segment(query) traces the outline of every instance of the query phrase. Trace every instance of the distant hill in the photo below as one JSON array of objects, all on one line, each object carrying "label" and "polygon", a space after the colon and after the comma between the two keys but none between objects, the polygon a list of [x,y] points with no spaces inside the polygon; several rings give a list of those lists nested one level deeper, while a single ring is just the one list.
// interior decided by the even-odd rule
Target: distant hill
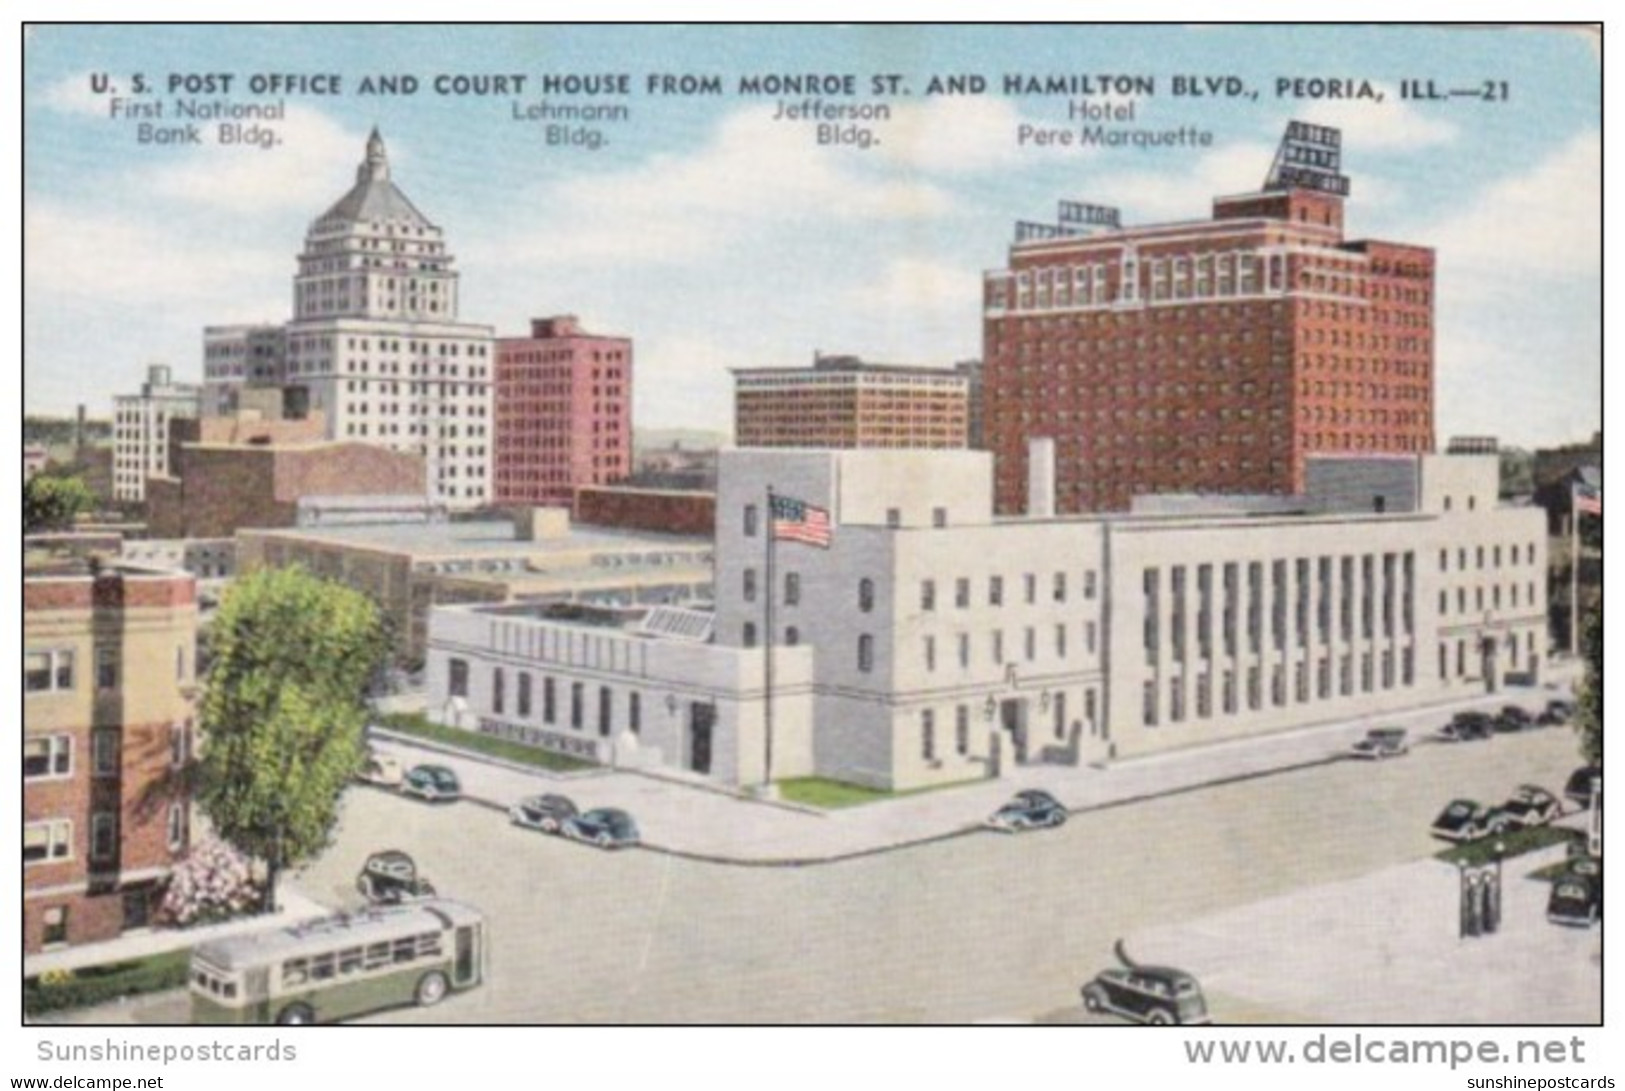
[{"label": "distant hill", "polygon": [[716,449],[732,441],[726,433],[693,429],[635,429],[633,445],[635,453],[671,448],[674,443],[687,450]]}]

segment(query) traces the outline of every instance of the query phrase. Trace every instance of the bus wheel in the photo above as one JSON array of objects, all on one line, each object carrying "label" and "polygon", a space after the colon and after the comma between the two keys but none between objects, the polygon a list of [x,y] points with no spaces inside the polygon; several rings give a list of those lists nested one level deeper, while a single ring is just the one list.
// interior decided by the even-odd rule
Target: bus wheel
[{"label": "bus wheel", "polygon": [[415,995],[418,1005],[426,1007],[435,1005],[445,996],[448,990],[448,981],[443,973],[436,971],[425,975],[420,980],[417,986]]},{"label": "bus wheel", "polygon": [[303,1004],[294,1004],[282,1009],[277,1018],[277,1023],[281,1025],[309,1025],[314,1023],[314,1015],[311,1008]]}]

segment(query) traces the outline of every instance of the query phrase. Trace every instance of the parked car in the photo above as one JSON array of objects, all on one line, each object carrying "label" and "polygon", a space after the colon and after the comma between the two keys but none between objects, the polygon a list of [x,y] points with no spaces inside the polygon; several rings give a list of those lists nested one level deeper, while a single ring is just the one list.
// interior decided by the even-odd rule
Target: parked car
[{"label": "parked car", "polygon": [[447,767],[438,765],[418,765],[409,770],[402,779],[399,789],[404,794],[418,797],[431,802],[452,801],[460,798],[460,783],[455,773]]},{"label": "parked car", "polygon": [[1494,730],[1494,719],[1486,713],[1478,712],[1464,712],[1456,714],[1437,734],[1441,740],[1453,742],[1474,741],[1490,738]]},{"label": "parked car", "polygon": [[600,808],[565,818],[561,824],[562,833],[573,839],[590,842],[602,848],[619,848],[638,844],[640,836],[636,823],[626,811],[614,808]]},{"label": "parked car", "polygon": [[1497,732],[1508,733],[1528,730],[1536,726],[1533,718],[1527,710],[1519,706],[1513,705],[1508,705],[1503,707],[1494,722],[1494,728]]},{"label": "parked car", "polygon": [[1576,769],[1569,778],[1564,789],[1564,795],[1580,809],[1590,809],[1594,780],[1600,773],[1600,767],[1588,765]]},{"label": "parked car", "polygon": [[1547,918],[1551,923],[1589,928],[1600,920],[1602,894],[1600,868],[1594,873],[1579,871],[1571,865],[1570,869],[1553,881],[1548,899]]},{"label": "parked car", "polygon": [[1572,719],[1575,712],[1575,706],[1573,701],[1566,699],[1553,699],[1548,701],[1545,707],[1536,718],[1536,723],[1541,726],[1558,726],[1569,723]]},{"label": "parked car", "polygon": [[399,786],[403,777],[403,767],[401,762],[391,755],[375,751],[369,750],[357,775],[359,781],[383,787],[393,788]]},{"label": "parked car", "polygon": [[559,833],[565,820],[579,814],[578,808],[569,798],[555,794],[542,794],[525,798],[509,809],[510,818],[514,824],[540,830],[550,834]]},{"label": "parked car", "polygon": [[1083,1005],[1090,1013],[1110,1012],[1143,1024],[1156,1025],[1202,1025],[1211,1022],[1204,996],[1196,979],[1184,971],[1168,967],[1142,965],[1128,958],[1120,940],[1114,949],[1125,967],[1105,969],[1080,989]]},{"label": "parked car", "polygon": [[414,861],[407,853],[397,850],[386,850],[369,855],[357,878],[356,884],[358,892],[370,902],[377,904],[393,904],[414,898],[434,896],[436,892],[429,880],[419,875]]},{"label": "parked car", "polygon": [[1044,790],[1028,789],[1017,793],[1010,801],[999,808],[987,821],[988,826],[1007,832],[1042,827],[1056,827],[1063,824],[1067,817],[1066,808],[1053,796]]},{"label": "parked car", "polygon": [[1353,744],[1349,751],[1350,756],[1363,759],[1380,760],[1387,757],[1405,755],[1408,751],[1407,732],[1404,728],[1386,727],[1372,729],[1367,732],[1365,737]]},{"label": "parked car", "polygon": [[1497,813],[1504,817],[1507,828],[1520,828],[1547,824],[1561,813],[1561,805],[1554,795],[1541,787],[1533,785],[1521,785],[1508,801],[1497,808]]},{"label": "parked car", "polygon": [[1507,817],[1497,809],[1487,808],[1472,800],[1458,799],[1448,804],[1435,820],[1431,828],[1432,836],[1453,841],[1468,841],[1503,832],[1508,824]]}]

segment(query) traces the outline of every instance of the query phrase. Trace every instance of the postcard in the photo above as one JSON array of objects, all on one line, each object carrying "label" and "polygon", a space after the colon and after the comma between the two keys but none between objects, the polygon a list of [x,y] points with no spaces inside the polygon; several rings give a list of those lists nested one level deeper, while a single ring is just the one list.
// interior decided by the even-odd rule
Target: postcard
[{"label": "postcard", "polygon": [[100,1053],[41,1060],[142,1063],[145,1027],[197,1027],[272,1066],[271,1039],[225,1033],[240,1025],[631,1026],[1068,1024],[1090,1050],[1110,1025],[1253,1026],[1256,1064],[1411,1063],[1469,1073],[1584,1072],[1601,1015],[1601,36],[1587,27],[1156,25],[78,25],[33,25],[23,37],[25,475],[23,1009],[34,1030],[100,1026]]}]

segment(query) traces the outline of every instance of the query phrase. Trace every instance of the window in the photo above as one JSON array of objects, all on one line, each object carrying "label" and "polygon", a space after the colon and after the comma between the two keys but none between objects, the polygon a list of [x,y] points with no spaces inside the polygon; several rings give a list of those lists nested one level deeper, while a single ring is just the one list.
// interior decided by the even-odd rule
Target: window
[{"label": "window", "polygon": [[190,722],[182,722],[171,723],[169,736],[170,748],[170,761],[172,768],[180,769],[184,765],[187,759],[189,747]]},{"label": "window", "polygon": [[955,604],[957,608],[968,608],[970,600],[970,581],[965,578],[956,579],[955,590]]},{"label": "window", "polygon": [[1085,572],[1083,578],[1083,595],[1085,599],[1090,600],[1095,599],[1097,590],[1096,583],[1096,573],[1091,570]]},{"label": "window", "polygon": [[1055,572],[1053,578],[1052,599],[1056,602],[1064,602],[1066,595],[1066,574],[1063,572]]},{"label": "window", "polygon": [[492,670],[492,692],[491,705],[493,713],[500,715],[504,713],[505,695],[505,674],[503,668],[497,667]]},{"label": "window", "polygon": [[571,690],[570,726],[578,730],[582,728],[584,713],[584,684],[580,682],[572,682]]},{"label": "window", "polygon": [[969,744],[969,709],[967,705],[961,704],[956,707],[955,740],[956,752],[962,756],[968,754]]},{"label": "window", "polygon": [[1025,602],[1030,605],[1036,603],[1036,598],[1037,580],[1035,575],[1029,573],[1024,575],[1024,580]]},{"label": "window", "polygon": [[459,658],[449,658],[448,663],[448,696],[467,698],[469,689],[469,666],[466,660]]},{"label": "window", "polygon": [[744,622],[742,629],[742,643],[744,647],[749,648],[755,647],[757,643],[757,629],[754,622]]},{"label": "window", "polygon": [[756,537],[758,530],[758,508],[754,503],[744,506],[743,515],[743,528],[745,537]]},{"label": "window", "polygon": [[1002,665],[1004,661],[1004,656],[1003,635],[1002,630],[995,630],[992,634],[992,658],[994,663]]},{"label": "window", "polygon": [[114,857],[117,844],[117,836],[116,815],[108,812],[98,812],[92,816],[91,833],[91,856],[94,861],[107,861]]},{"label": "window", "polygon": [[47,947],[62,945],[68,943],[68,906],[54,906],[44,910],[43,917],[42,944]]},{"label": "window", "polygon": [[598,713],[598,732],[601,737],[608,737],[611,731],[612,711],[612,692],[608,686],[601,686],[599,690]]},{"label": "window", "polygon": [[67,819],[56,819],[25,824],[23,857],[25,864],[37,863],[68,859],[71,855],[72,822]]},{"label": "window", "polygon": [[532,711],[532,694],[531,677],[528,672],[519,672],[518,680],[517,715],[522,718],[530,718]]},{"label": "window", "polygon": [[936,654],[935,637],[929,635],[924,638],[924,658],[927,671],[935,671],[936,667]]},{"label": "window", "polygon": [[556,722],[556,688],[555,679],[550,676],[543,676],[543,717],[545,723],[552,724]]},{"label": "window", "polygon": [[119,659],[117,647],[99,647],[96,652],[96,685],[99,690],[109,690],[118,687]]},{"label": "window", "polygon": [[785,646],[793,647],[799,645],[799,629],[795,626],[789,626],[785,628],[784,642]]},{"label": "window", "polygon": [[72,736],[65,734],[26,737],[24,745],[24,776],[26,780],[66,777],[72,774]]},{"label": "window", "polygon": [[1092,654],[1096,652],[1097,648],[1097,633],[1098,635],[1097,623],[1093,621],[1085,622],[1085,642],[1086,650]]},{"label": "window", "polygon": [[874,642],[871,634],[861,634],[858,639],[857,650],[857,663],[859,672],[869,673],[873,670],[874,650]]},{"label": "window", "polygon": [[25,654],[25,692],[30,693],[65,691],[73,688],[73,676],[74,654],[72,650],[63,649],[47,651],[29,652]]},{"label": "window", "polygon": [[922,759],[928,762],[935,761],[935,749],[934,710],[927,709],[921,711],[921,749]]},{"label": "window", "polygon": [[989,578],[988,601],[990,606],[997,606],[1002,605],[1003,593],[1002,576],[993,576]]},{"label": "window", "polygon": [[167,823],[167,842],[170,852],[179,852],[186,848],[189,820],[187,804],[178,801],[170,804]]},{"label": "window", "polygon": [[947,512],[946,508],[940,507],[933,507],[933,527],[940,528],[946,527],[947,523]]},{"label": "window", "polygon": [[799,574],[794,572],[785,573],[783,600],[785,605],[798,605],[800,600],[800,583]]},{"label": "window", "polygon": [[872,579],[864,578],[859,580],[858,589],[858,606],[861,612],[871,612],[874,606],[874,584]]},{"label": "window", "polygon": [[896,528],[901,526],[901,518],[900,509],[896,508],[888,508],[886,514],[886,523],[889,528]]},{"label": "window", "polygon": [[970,639],[968,634],[960,633],[957,638],[958,648],[958,657],[959,665],[962,669],[970,667]]},{"label": "window", "polygon": [[1029,662],[1033,661],[1036,657],[1036,632],[1034,628],[1029,626],[1025,629],[1024,636],[1024,647],[1025,659]]},{"label": "window", "polygon": [[634,735],[641,732],[641,696],[639,692],[634,691],[628,694],[628,723],[629,729]]},{"label": "window", "polygon": [[745,602],[756,602],[756,571],[752,568],[745,568],[742,573],[742,594]]},{"label": "window", "polygon": [[120,770],[120,738],[117,730],[104,729],[95,731],[92,736],[93,768],[94,775],[101,776],[117,775]]},{"label": "window", "polygon": [[935,580],[924,580],[921,584],[921,611],[935,611]]},{"label": "window", "polygon": [[1067,654],[1067,630],[1065,624],[1057,624],[1055,627],[1055,653],[1058,658],[1065,658]]}]

